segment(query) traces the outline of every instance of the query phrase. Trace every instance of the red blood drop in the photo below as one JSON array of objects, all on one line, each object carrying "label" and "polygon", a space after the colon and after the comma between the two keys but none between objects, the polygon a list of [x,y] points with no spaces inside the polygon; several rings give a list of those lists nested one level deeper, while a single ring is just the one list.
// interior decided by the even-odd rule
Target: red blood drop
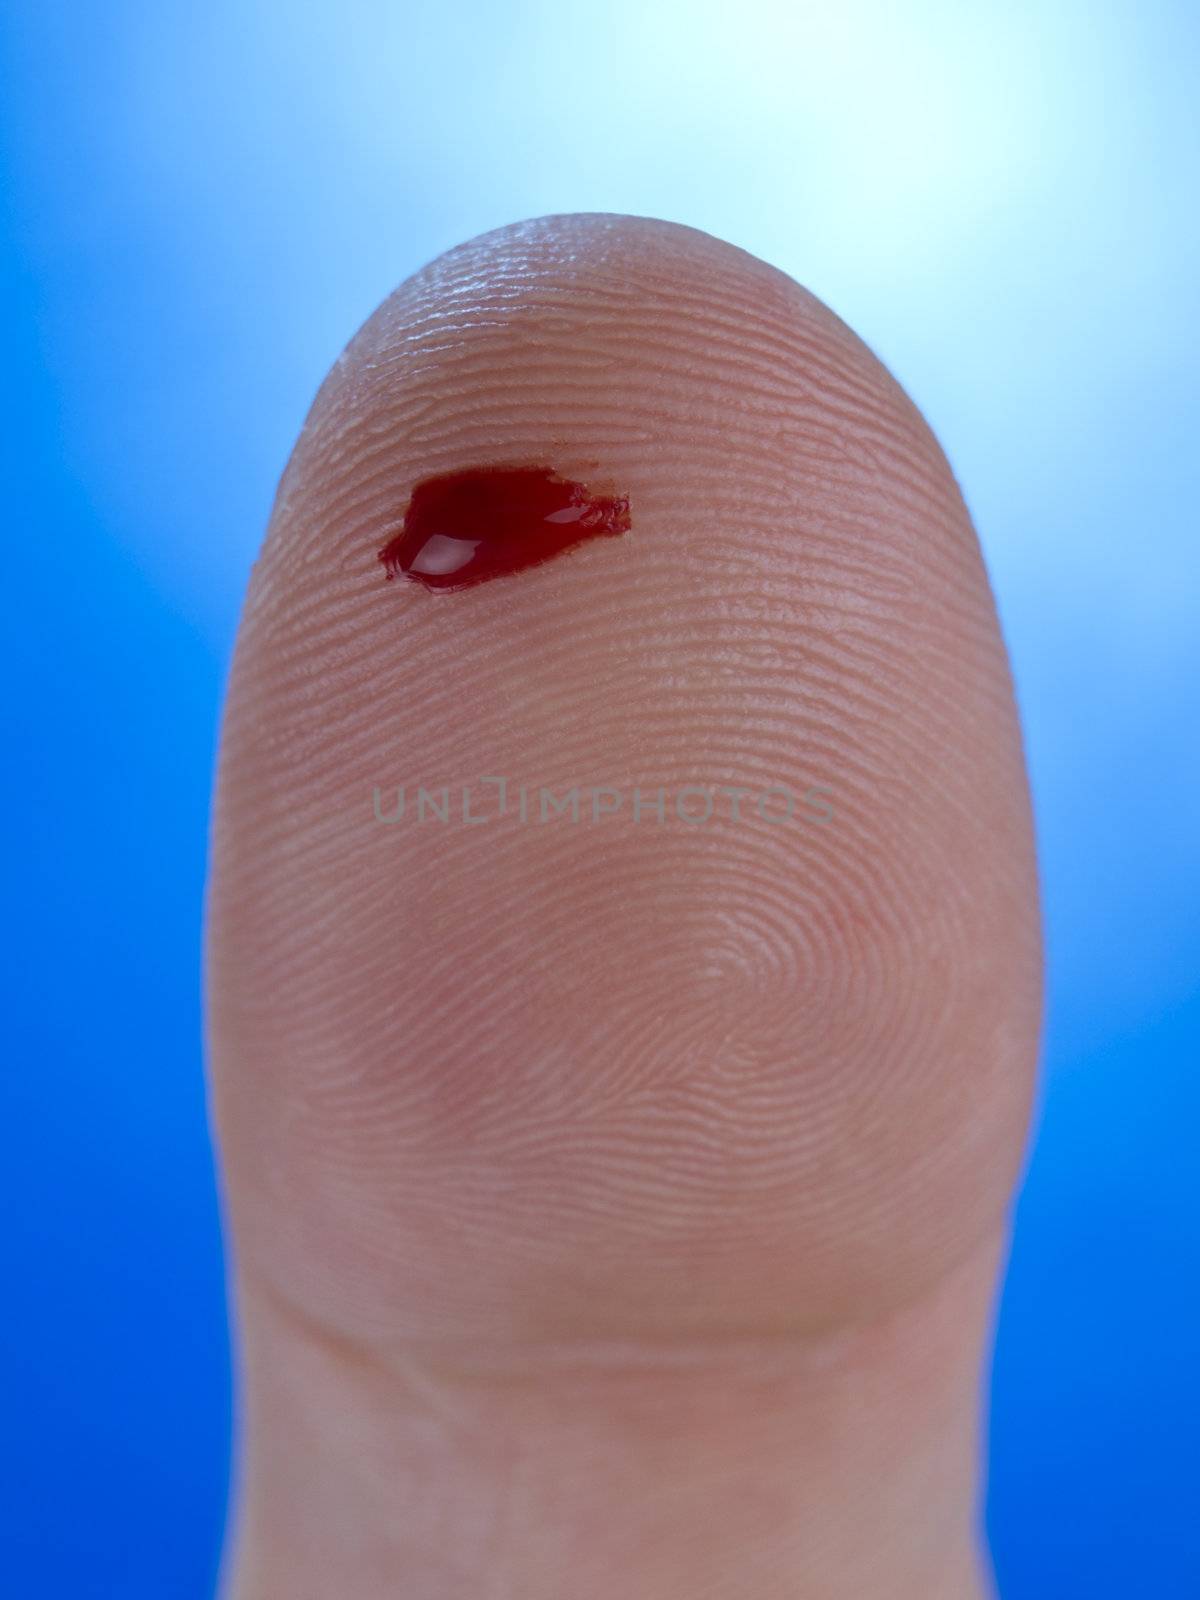
[{"label": "red blood drop", "polygon": [[378,554],[389,578],[399,572],[430,590],[456,590],[535,566],[591,538],[624,534],[631,527],[628,497],[592,495],[582,484],[560,478],[548,468],[535,467],[484,467],[426,478],[414,487],[401,530]]}]

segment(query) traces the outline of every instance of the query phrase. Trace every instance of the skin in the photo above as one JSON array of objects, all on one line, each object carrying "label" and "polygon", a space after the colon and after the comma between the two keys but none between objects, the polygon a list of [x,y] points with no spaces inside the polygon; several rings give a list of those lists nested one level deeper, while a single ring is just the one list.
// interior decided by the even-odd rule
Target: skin
[{"label": "skin", "polygon": [[[618,1594],[666,1600],[977,1600],[991,1590],[980,1542],[981,1380],[1029,1111],[1041,1007],[1040,935],[1029,801],[1008,666],[977,541],[952,474],[920,414],[865,346],[819,301],[769,266],[702,233],[651,220],[588,214],[529,221],[470,241],[407,281],[359,332],[325,381],[284,475],[241,625],[224,724],[212,851],[208,957],[210,1056],[240,1341],[240,1435],[228,1599],[586,1600]],[[539,463],[631,500],[633,528],[528,572],[448,596],[385,580],[376,559],[420,477],[488,462]],[[492,819],[378,823],[371,792],[477,784],[484,774],[562,794],[575,785],[621,789],[623,809],[598,821]],[[724,798],[708,824],[630,813],[633,787],[750,789],[736,823]],[[752,796],[780,784],[799,797],[819,785],[831,816],[764,821]],[[495,813],[498,795],[474,787],[474,810]]]}]

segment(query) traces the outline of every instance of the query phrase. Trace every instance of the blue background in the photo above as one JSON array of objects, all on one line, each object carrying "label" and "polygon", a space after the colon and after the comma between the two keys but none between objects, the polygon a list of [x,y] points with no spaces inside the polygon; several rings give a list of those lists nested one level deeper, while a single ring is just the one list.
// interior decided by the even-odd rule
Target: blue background
[{"label": "blue background", "polygon": [[761,254],[818,292],[870,342],[928,413],[966,490],[987,552],[1016,668],[1039,817],[1051,966],[1042,1124],[1021,1206],[996,1365],[990,1526],[1007,1599],[1200,1594],[1197,1113],[1200,1109],[1200,559],[1197,554],[1200,11],[1179,5],[612,4],[607,7],[244,3],[22,3],[4,8],[2,51],[5,555],[5,849],[13,892],[3,928],[7,1058],[0,1090],[4,1390],[3,1571],[14,1595],[203,1599],[214,1574],[226,1479],[228,1379],[217,1218],[204,1117],[198,976],[206,811],[219,698],[242,591],[278,475],[316,385],[348,336],[397,281],[438,251],[488,227],[543,212],[612,209],[688,221]]}]

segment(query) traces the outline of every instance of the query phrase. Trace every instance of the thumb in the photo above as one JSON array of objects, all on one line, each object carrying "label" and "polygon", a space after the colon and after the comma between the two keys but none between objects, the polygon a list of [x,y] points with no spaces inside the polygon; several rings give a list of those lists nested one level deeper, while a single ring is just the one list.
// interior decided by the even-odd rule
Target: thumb
[{"label": "thumb", "polygon": [[[545,1350],[657,1349],[770,1338],[805,1347],[928,1304],[975,1259],[986,1262],[962,1336],[977,1370],[993,1267],[1022,1150],[1040,1010],[1038,922],[1028,802],[1007,664],[975,535],[939,447],[898,386],[836,317],[779,272],[699,232],[639,219],[584,215],[529,222],[473,241],[416,274],[368,322],[327,378],[284,476],[241,626],[223,733],[210,900],[209,991],[214,1096],[244,1318],[260,1303],[344,1348],[466,1367],[535,1365]],[[496,464],[540,469],[628,506],[628,531],[586,541],[543,564],[447,593],[385,574],[378,560],[422,482]],[[276,1332],[260,1341],[259,1367],[280,1369]],[[251,1426],[258,1369],[247,1361]]]}]

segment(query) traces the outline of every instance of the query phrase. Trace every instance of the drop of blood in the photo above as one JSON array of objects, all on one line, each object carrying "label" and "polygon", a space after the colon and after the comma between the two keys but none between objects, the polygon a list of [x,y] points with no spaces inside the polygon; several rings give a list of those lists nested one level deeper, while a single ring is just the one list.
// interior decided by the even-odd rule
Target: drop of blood
[{"label": "drop of blood", "polygon": [[548,468],[492,466],[429,477],[416,484],[405,513],[402,530],[378,553],[389,579],[399,572],[430,590],[455,590],[536,566],[592,538],[618,536],[630,530],[629,498],[593,494],[583,484],[561,478]]}]

